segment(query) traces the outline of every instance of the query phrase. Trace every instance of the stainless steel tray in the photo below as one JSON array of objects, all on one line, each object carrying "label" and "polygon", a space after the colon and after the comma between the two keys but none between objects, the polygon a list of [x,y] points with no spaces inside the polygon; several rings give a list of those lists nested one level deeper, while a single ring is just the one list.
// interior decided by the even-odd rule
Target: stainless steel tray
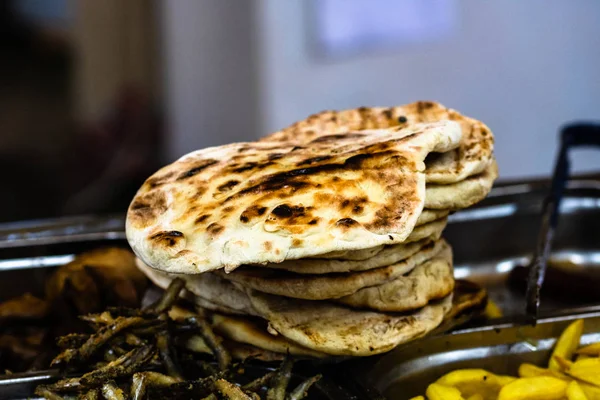
[{"label": "stainless steel tray", "polygon": [[[455,276],[478,282],[488,289],[490,296],[502,309],[507,316],[523,315],[525,308],[525,293],[510,289],[507,283],[511,270],[518,265],[527,265],[534,248],[540,223],[539,218],[542,203],[547,191],[547,185],[543,183],[532,184],[524,183],[495,188],[487,199],[478,206],[452,215],[444,235],[453,246],[455,265]],[[590,277],[600,278],[600,181],[592,180],[570,181],[561,206],[561,215],[550,259],[555,262],[568,261],[572,270],[584,271]],[[545,313],[561,308],[585,307],[600,303],[600,293],[581,299],[577,296],[571,300],[561,296],[547,296],[560,293],[543,292],[541,312]]]},{"label": "stainless steel tray", "polygon": [[[485,346],[486,335],[496,337],[493,350],[499,359],[503,353],[510,357],[512,345],[507,345],[511,336],[495,333],[511,326],[524,311],[525,303],[523,294],[510,290],[506,284],[511,269],[516,265],[526,263],[535,244],[542,201],[548,188],[545,182],[532,183],[526,182],[494,188],[488,198],[476,207],[453,214],[444,235],[453,246],[455,257],[455,275],[482,283],[504,311],[510,323],[490,325],[475,331],[426,339],[383,356],[363,361],[352,367],[359,371],[358,380],[366,378],[396,399],[395,394],[404,392],[390,392],[391,388],[410,388],[408,382],[430,382],[430,378],[419,381],[409,369],[401,369],[403,359],[409,360],[408,348],[422,348],[430,354],[420,368],[433,371],[431,376],[439,375],[447,363],[468,361],[478,357],[471,354],[489,354],[484,352],[474,353],[468,348],[461,350],[460,345],[468,345],[470,340],[478,346]],[[41,295],[45,279],[52,269],[69,261],[79,252],[107,245],[127,246],[124,234],[124,221],[121,215],[108,217],[80,217],[50,221],[38,221],[0,225],[0,301],[27,291]],[[576,180],[569,183],[561,208],[562,216],[555,239],[553,258],[570,260],[575,266],[588,272],[600,271],[600,180]],[[556,313],[569,308],[571,314],[590,311],[592,306],[600,301],[566,302],[542,297],[542,313]],[[588,324],[588,328],[600,332],[600,323]],[[444,345],[429,348],[421,343],[439,343]],[[524,333],[531,328],[510,328]],[[459,335],[472,335],[462,343]],[[415,383],[415,393],[422,388]],[[551,332],[559,332],[561,328],[552,328]],[[589,314],[596,319],[598,314]],[[372,369],[363,369],[370,364]]]},{"label": "stainless steel tray", "polygon": [[372,360],[366,365],[356,366],[356,375],[381,392],[386,398],[401,400],[424,394],[428,385],[444,374],[458,368],[483,368],[495,373],[515,375],[521,363],[526,362],[542,365],[546,365],[557,337],[570,322],[577,318],[585,318],[585,328],[581,343],[586,344],[600,341],[600,307],[597,311],[574,315],[557,316],[540,319],[536,327],[528,326],[516,326],[510,323],[459,331],[452,334],[426,338],[414,343],[398,348],[376,360]]}]

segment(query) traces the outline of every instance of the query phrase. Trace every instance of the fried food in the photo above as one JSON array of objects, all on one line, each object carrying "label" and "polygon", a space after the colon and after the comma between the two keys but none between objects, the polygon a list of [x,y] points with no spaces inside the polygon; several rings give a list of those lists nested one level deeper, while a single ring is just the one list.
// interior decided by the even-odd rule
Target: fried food
[{"label": "fried food", "polygon": [[[102,320],[109,314],[99,314],[109,306],[130,307],[139,307],[149,279],[135,266],[135,257],[131,251],[120,248],[101,248],[78,255],[71,262],[56,269],[45,283],[45,292],[43,298],[37,294],[27,293],[0,303],[0,326],[3,330],[0,334],[0,370],[9,369],[14,372],[43,368],[62,348],[76,348],[84,345],[89,335],[88,324],[106,325],[108,321]],[[68,333],[72,335],[65,336],[57,343],[55,339]],[[77,317],[81,314],[87,314],[83,320]]]},{"label": "fried food", "polygon": [[5,322],[13,322],[16,320],[38,320],[46,318],[49,314],[50,308],[49,302],[32,295],[31,293],[26,293],[21,296],[10,299],[0,304],[0,325]]},{"label": "fried food", "polygon": [[286,391],[291,375],[291,371],[293,366],[293,362],[287,357],[283,362],[281,367],[278,372],[273,378],[273,382],[272,387],[268,390],[267,395],[267,400],[285,400]]},{"label": "fried food", "polygon": [[585,393],[581,387],[577,382],[578,381],[571,381],[568,385],[566,391],[566,395],[568,400],[587,400],[587,395],[586,397]]},{"label": "fried food", "polygon": [[557,360],[557,356],[561,357],[565,359],[570,359],[579,345],[584,323],[583,320],[577,320],[572,323],[563,331],[556,344],[549,362],[548,368],[556,371],[561,370]]},{"label": "fried food", "polygon": [[442,385],[438,383],[433,383],[429,385],[426,391],[426,395],[429,400],[464,400],[459,390],[455,388]]},{"label": "fried food", "polygon": [[497,400],[558,400],[564,397],[568,384],[563,380],[548,376],[539,376],[528,378],[520,378],[508,384],[501,389]]},{"label": "fried food", "polygon": [[571,364],[564,372],[571,377],[590,384],[600,387],[600,358],[595,357],[591,358],[578,360]]},{"label": "fried food", "polygon": [[122,306],[135,307],[139,306],[142,295],[147,285],[147,280],[135,265],[135,257],[131,251],[120,248],[102,248],[80,254],[71,262],[58,268],[46,282],[46,298],[50,301],[66,296],[70,302],[76,306],[78,314],[97,312],[108,306]]},{"label": "fried food", "polygon": [[459,390],[461,394],[464,398],[477,394],[481,395],[484,400],[493,400],[497,398],[499,393],[503,386],[513,381],[516,378],[505,377],[501,377],[482,369],[464,369],[450,372],[437,380],[436,383],[446,386],[453,387]]},{"label": "fried food", "polygon": [[[85,399],[120,399],[131,398],[135,400],[155,398],[186,399],[190,398],[215,399],[219,398],[252,400],[264,398],[287,400],[304,398],[312,386],[320,379],[320,374],[307,379],[288,392],[288,388],[294,361],[287,357],[279,368],[249,380],[244,375],[244,363],[233,363],[231,354],[240,354],[228,348],[230,341],[223,339],[213,332],[212,318],[203,311],[193,311],[174,305],[184,287],[179,280],[174,280],[160,298],[150,306],[143,309],[121,308],[111,308],[101,313],[88,315],[84,318],[96,332],[89,334],[72,334],[58,340],[64,348],[51,364],[70,375],[53,384],[38,386],[36,394],[53,399],[76,396]],[[211,364],[216,358],[218,369]]]},{"label": "fried food", "polygon": [[489,299],[488,300],[486,307],[484,311],[484,314],[487,319],[495,319],[503,317],[503,313],[499,306],[493,301]]},{"label": "fried food", "polygon": [[309,388],[316,382],[322,378],[322,375],[319,374],[307,379],[297,386],[289,395],[288,400],[298,400],[302,399],[307,396]]},{"label": "fried food", "polygon": [[[481,369],[460,369],[452,371],[441,377],[429,386],[426,393],[428,400],[439,399],[463,399],[485,400],[489,399],[510,400],[556,400],[560,399],[575,400],[600,400],[600,355],[598,351],[600,343],[592,343],[578,349],[584,327],[584,321],[580,319],[573,322],[565,329],[557,340],[551,356],[551,361],[548,368],[541,367],[530,363],[524,363],[519,366],[518,377],[496,375],[491,372]],[[577,355],[576,361],[571,360]]]},{"label": "fried food", "polygon": [[200,334],[203,339],[217,359],[220,370],[226,370],[231,362],[231,356],[222,344],[219,338],[217,338],[209,324],[203,319],[193,317],[186,320],[189,323],[197,326]]}]

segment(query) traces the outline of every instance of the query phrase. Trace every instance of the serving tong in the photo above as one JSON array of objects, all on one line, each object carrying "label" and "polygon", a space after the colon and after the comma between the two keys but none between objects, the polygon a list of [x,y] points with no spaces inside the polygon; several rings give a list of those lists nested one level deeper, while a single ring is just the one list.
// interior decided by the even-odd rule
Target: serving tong
[{"label": "serving tong", "polygon": [[569,151],[575,148],[588,147],[600,147],[600,124],[594,123],[575,123],[562,127],[560,135],[560,147],[551,183],[550,191],[543,203],[541,223],[533,258],[529,268],[526,296],[526,317],[534,326],[539,318],[540,292],[543,285],[552,243],[558,222],[560,205],[571,170],[571,165],[569,157]]}]

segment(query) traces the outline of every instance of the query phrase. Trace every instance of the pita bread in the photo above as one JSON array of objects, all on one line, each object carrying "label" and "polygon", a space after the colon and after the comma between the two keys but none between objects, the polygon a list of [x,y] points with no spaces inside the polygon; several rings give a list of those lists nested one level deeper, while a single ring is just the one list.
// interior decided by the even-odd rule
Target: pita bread
[{"label": "pita bread", "polygon": [[385,313],[353,309],[325,301],[320,302],[284,298],[249,290],[249,296],[254,307],[269,323],[277,332],[302,346],[333,355],[368,356],[388,351],[400,344],[419,338],[438,326],[452,306],[452,295],[438,302],[432,303],[415,312],[408,314]]},{"label": "pita bread", "polygon": [[211,311],[225,314],[230,315],[252,315],[252,311],[242,310],[230,308],[224,305],[219,304],[205,299],[198,296],[194,296],[193,301],[197,306]]},{"label": "pita bread", "polygon": [[[367,270],[391,265],[407,258],[414,254],[430,241],[438,241],[448,221],[444,218],[440,220],[416,227],[409,237],[406,242],[394,245],[380,246],[374,248],[344,252],[328,253],[326,257],[322,259],[315,257],[296,260],[287,260],[281,263],[267,263],[263,267],[274,269],[279,269],[302,274],[314,274],[337,273]],[[335,254],[340,258],[332,258]]]},{"label": "pita bread", "polygon": [[[402,243],[395,245],[399,249],[408,244],[428,238],[436,240],[440,238],[442,232],[446,225],[449,211],[445,210],[423,210],[427,212],[427,216],[423,219],[423,223],[417,225],[406,240]],[[385,248],[391,245],[382,245],[374,247],[358,250],[340,251],[336,251],[316,256],[306,258],[346,260],[357,261],[370,259],[374,257]],[[287,261],[277,264],[267,264],[264,266],[277,268],[277,265],[283,264]],[[439,219],[432,217],[439,216]]]},{"label": "pita bread", "polygon": [[267,268],[279,269],[300,274],[319,274],[342,273],[364,271],[387,266],[395,264],[412,256],[417,253],[424,247],[439,238],[433,239],[426,238],[420,241],[406,244],[391,245],[385,246],[375,255],[369,259],[361,260],[315,259],[288,260],[277,264],[265,264]]},{"label": "pita bread", "polygon": [[380,285],[362,289],[348,296],[335,300],[335,302],[358,308],[363,308],[387,312],[403,312],[417,309],[423,307],[431,301],[441,299],[452,293],[454,286],[454,281],[452,263],[452,253],[450,248],[446,247],[443,251],[434,258],[416,267],[409,273],[396,279]]},{"label": "pita bread", "polygon": [[466,208],[471,206],[484,199],[490,191],[495,180],[498,176],[498,169],[496,161],[492,161],[486,170],[480,174],[472,176],[461,182],[447,185],[439,185],[427,184],[425,206],[432,209],[455,210]]},{"label": "pita bread", "polygon": [[[322,358],[329,356],[310,349],[306,349],[286,339],[280,335],[275,336],[267,333],[267,322],[258,318],[249,317],[243,318],[208,313],[210,323],[215,331],[221,337],[224,347],[232,353],[233,358],[244,360],[249,357],[265,361],[276,360],[288,353],[299,357]],[[200,334],[176,338],[176,343],[196,353],[212,354],[212,351]],[[182,321],[197,314],[175,305],[169,312],[169,317],[176,321]]]},{"label": "pita bread", "polygon": [[486,289],[474,282],[458,279],[456,283],[454,291],[453,306],[452,312],[447,316],[453,318],[465,312],[474,311],[479,312],[483,312],[487,304],[488,296]]},{"label": "pita bread", "polygon": [[212,324],[217,333],[231,340],[251,345],[255,347],[277,353],[290,354],[296,356],[300,356],[316,358],[322,358],[328,355],[301,346],[287,339],[281,335],[276,336],[267,332],[267,322],[263,320],[247,318],[234,317],[215,314],[212,318]]},{"label": "pita bread", "polygon": [[167,288],[173,279],[180,278],[186,282],[186,290],[195,295],[195,301],[198,305],[211,310],[230,314],[257,315],[245,293],[239,290],[229,282],[211,273],[198,274],[194,275],[176,274],[170,274],[151,268],[143,263],[140,259],[136,259],[136,266],[155,284],[163,289]]},{"label": "pita bread", "polygon": [[447,313],[444,320],[440,326],[431,332],[432,335],[447,332],[461,326],[462,325],[481,315],[485,309],[488,300],[486,290],[477,284],[472,282],[459,279],[455,281],[455,286],[453,296],[453,303],[451,311]]},{"label": "pita bread", "polygon": [[[419,227],[435,221],[443,219],[449,216],[450,210],[438,209],[424,209],[421,214],[420,214],[416,224],[415,229]],[[427,191],[426,193],[426,200],[427,198]],[[410,234],[409,237],[410,239]]]},{"label": "pita bread", "polygon": [[430,237],[437,238],[441,237],[441,235],[447,224],[447,218],[441,218],[443,219],[436,220],[420,226],[415,227],[411,234],[403,244],[411,243],[425,239]]},{"label": "pita bread", "polygon": [[340,250],[354,250],[405,241],[415,226],[425,201],[425,159],[432,152],[448,152],[459,145],[462,133],[459,122],[440,121],[432,124],[419,124],[376,131],[365,131],[318,138],[305,147],[289,143],[252,142],[238,143],[195,151],[159,171],[147,180],[135,196],[128,210],[126,225],[127,238],[136,255],[151,267],[173,273],[195,274],[222,268],[232,270],[241,265],[281,261],[308,257]]},{"label": "pita bread", "polygon": [[397,126],[409,126],[415,123],[429,123],[444,120],[453,120],[459,122],[463,133],[460,145],[457,149],[439,154],[432,154],[426,161],[427,182],[443,184],[459,182],[472,175],[482,172],[492,159],[494,141],[493,136],[489,128],[481,122],[463,115],[436,102],[420,101],[406,105],[386,108],[380,107],[370,108],[364,107],[340,111],[326,111],[313,115],[282,130],[265,137],[261,141],[276,142],[295,142],[301,144],[309,143],[320,137],[355,131],[386,128]]},{"label": "pita bread", "polygon": [[253,289],[270,294],[300,299],[319,300],[338,298],[349,295],[363,288],[374,286],[390,281],[411,271],[418,265],[434,257],[448,246],[445,241],[441,240],[426,245],[417,253],[408,258],[390,266],[357,272],[337,274],[305,275],[292,273],[285,271],[251,267],[244,267],[228,274],[220,271],[215,273],[226,279],[235,283],[240,287]]},{"label": "pita bread", "polygon": [[[384,249],[387,245],[380,245],[374,247],[358,250],[339,251],[335,251],[328,253],[316,256],[309,257],[299,260],[305,260],[316,259],[320,260],[325,259],[329,259],[349,261],[356,261],[367,260],[374,257]],[[285,264],[289,261],[299,261],[297,260],[287,260],[280,263],[269,263],[265,264],[266,267],[270,267],[277,268],[276,266]],[[403,242],[398,245],[405,245]]]}]

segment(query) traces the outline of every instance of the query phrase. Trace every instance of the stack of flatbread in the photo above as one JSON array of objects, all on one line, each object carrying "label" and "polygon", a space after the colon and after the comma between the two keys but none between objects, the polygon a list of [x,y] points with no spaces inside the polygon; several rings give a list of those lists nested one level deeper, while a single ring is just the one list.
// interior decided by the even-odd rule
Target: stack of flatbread
[{"label": "stack of flatbread", "polygon": [[211,310],[214,328],[230,341],[278,354],[289,353],[307,357],[344,356],[365,356],[384,352],[436,329],[451,310],[454,282],[451,247],[441,238],[449,213],[478,202],[487,195],[497,175],[492,133],[484,124],[431,101],[390,108],[366,108],[318,114],[255,142],[237,143],[195,151],[157,172],[145,182],[129,206],[126,236],[139,259],[137,264],[158,286],[165,287],[177,276],[184,279],[198,306]]}]

